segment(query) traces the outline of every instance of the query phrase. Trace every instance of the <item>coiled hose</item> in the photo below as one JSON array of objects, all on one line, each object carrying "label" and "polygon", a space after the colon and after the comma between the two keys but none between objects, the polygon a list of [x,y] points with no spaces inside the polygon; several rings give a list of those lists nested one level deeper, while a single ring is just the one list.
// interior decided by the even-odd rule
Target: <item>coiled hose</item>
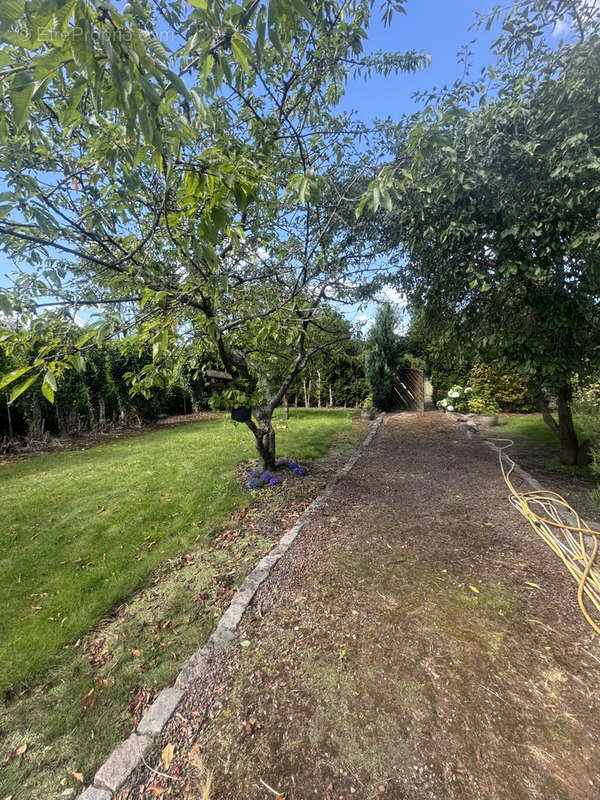
[{"label": "coiled hose", "polygon": [[[498,449],[500,468],[504,479],[510,492],[510,502],[528,521],[535,531],[560,558],[578,584],[578,601],[582,614],[596,633],[600,634],[600,573],[595,563],[599,547],[600,531],[594,530],[588,525],[560,494],[545,490],[538,490],[521,493],[514,488],[511,477],[516,465],[504,451],[515,444],[509,439],[496,439],[491,441],[506,443]],[[595,621],[593,614],[599,622]]]}]

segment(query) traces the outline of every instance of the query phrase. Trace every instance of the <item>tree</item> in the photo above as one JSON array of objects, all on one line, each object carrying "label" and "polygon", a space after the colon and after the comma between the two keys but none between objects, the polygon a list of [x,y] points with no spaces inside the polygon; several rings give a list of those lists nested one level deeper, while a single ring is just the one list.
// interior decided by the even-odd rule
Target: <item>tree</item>
[{"label": "tree", "polygon": [[405,363],[400,337],[396,334],[395,330],[397,323],[391,304],[386,302],[382,304],[378,311],[373,325],[369,333],[368,342],[368,347],[365,359],[365,373],[371,387],[374,405],[378,408],[387,411],[395,406],[395,393],[392,376],[394,371]]},{"label": "tree", "polygon": [[335,333],[336,343],[321,350],[313,357],[305,370],[292,385],[290,391],[304,402],[304,388],[311,387],[309,402],[319,406],[319,385],[320,387],[320,405],[325,406],[359,405],[369,393],[369,387],[364,375],[364,360],[365,342],[355,334],[351,324],[338,312],[325,308],[319,320],[320,328],[313,328],[310,347],[326,342]]},{"label": "tree", "polygon": [[[238,385],[236,398],[252,400],[254,419],[249,421],[264,467],[274,464],[272,413],[310,357],[326,345],[308,351],[305,340],[321,306],[333,292],[347,296],[368,281],[374,256],[371,221],[354,216],[362,185],[373,176],[385,138],[379,130],[372,146],[361,140],[370,133],[350,115],[333,113],[349,73],[419,68],[426,60],[417,53],[365,55],[362,50],[372,6],[368,0],[305,3],[250,0],[242,6],[217,0],[185,6],[176,0],[158,6],[134,1],[121,11],[107,3],[98,10],[85,0],[50,0],[41,7],[36,0],[15,0],[0,11],[4,67],[0,68],[3,102],[0,108],[0,175],[6,187],[0,209],[0,240],[6,252],[29,267],[1,303],[34,313],[41,296],[73,308],[112,308],[95,334],[97,341],[122,331],[152,345],[154,363],[132,382],[140,392],[165,384],[175,364],[176,340],[194,336],[209,344]],[[20,377],[12,396],[39,382],[51,382],[77,363],[89,340],[84,338],[65,349],[57,340]],[[275,383],[270,375],[275,358],[287,364]],[[403,0],[386,0],[384,16],[403,8]],[[170,51],[163,43],[165,28],[176,46]]]},{"label": "tree", "polygon": [[[577,16],[577,39],[554,47],[543,38],[544,28],[572,6],[563,3],[517,3],[503,21],[505,33],[497,40],[498,64],[488,72],[490,83],[457,84],[448,92],[429,98],[436,102],[409,125],[400,145],[396,170],[402,195],[399,212],[390,232],[405,254],[407,266],[400,279],[415,303],[425,309],[429,325],[452,330],[455,341],[486,361],[498,359],[505,364],[515,364],[529,378],[541,413],[560,441],[562,462],[575,464],[580,450],[570,411],[573,374],[585,375],[596,359],[600,337],[598,294],[600,275],[600,220],[597,213],[600,188],[600,127],[598,123],[596,90],[600,77],[600,28],[597,15]],[[549,411],[548,394],[557,398],[558,423]]]}]

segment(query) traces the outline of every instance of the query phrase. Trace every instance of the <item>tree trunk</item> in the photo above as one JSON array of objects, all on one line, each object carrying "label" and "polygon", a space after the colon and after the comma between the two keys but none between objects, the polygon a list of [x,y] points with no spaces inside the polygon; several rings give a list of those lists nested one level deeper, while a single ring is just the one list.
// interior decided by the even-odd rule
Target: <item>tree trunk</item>
[{"label": "tree trunk", "polygon": [[262,471],[271,471],[275,469],[276,459],[275,432],[272,426],[272,410],[268,407],[261,406],[253,408],[253,414],[257,424],[251,420],[248,425],[254,434],[256,447],[259,458],[259,466]]},{"label": "tree trunk", "polygon": [[298,408],[298,395],[296,391],[295,396],[295,403],[294,401],[295,408]]},{"label": "tree trunk", "polygon": [[332,408],[333,408],[334,404],[333,398],[332,389],[331,385],[329,385],[329,407]]},{"label": "tree trunk", "polygon": [[318,408],[321,408],[321,372],[317,370],[317,402]]},{"label": "tree trunk", "polygon": [[284,394],[283,401],[286,421],[290,420],[289,419],[289,406],[287,396],[287,394]]},{"label": "tree trunk", "polygon": [[304,398],[304,402],[305,408],[310,408],[311,381],[309,380],[307,388],[307,383],[305,378],[303,382]]},{"label": "tree trunk", "polygon": [[574,426],[570,404],[572,393],[570,385],[564,385],[559,391],[557,400],[558,412],[558,424],[551,413],[546,397],[540,392],[536,398],[538,407],[542,414],[544,420],[560,441],[561,462],[566,465],[574,465],[578,463],[579,444]]},{"label": "tree trunk", "polygon": [[8,432],[9,440],[14,440],[14,433],[12,417],[10,404],[7,398],[6,402],[7,414],[8,428]]}]

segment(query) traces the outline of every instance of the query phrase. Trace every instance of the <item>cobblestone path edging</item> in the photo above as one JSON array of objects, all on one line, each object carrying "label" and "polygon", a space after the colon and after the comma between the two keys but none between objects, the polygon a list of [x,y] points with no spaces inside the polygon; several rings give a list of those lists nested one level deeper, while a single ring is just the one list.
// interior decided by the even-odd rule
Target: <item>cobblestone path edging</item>
[{"label": "cobblestone path edging", "polygon": [[349,473],[373,439],[382,423],[385,415],[381,413],[372,426],[364,441],[342,468],[331,477],[322,493],[314,499],[299,517],[295,525],[283,535],[279,542],[267,555],[263,557],[249,574],[204,646],[192,655],[175,680],[174,686],[163,689],[143,716],[135,731],[113,751],[95,774],[93,784],[80,794],[78,800],[110,800],[142,761],[144,755],[161,734],[171,717],[193,683],[203,672],[209,657],[225,648],[233,636],[247,608],[259,587],[267,578],[278,561],[286,552],[312,516],[321,509],[339,481]]}]

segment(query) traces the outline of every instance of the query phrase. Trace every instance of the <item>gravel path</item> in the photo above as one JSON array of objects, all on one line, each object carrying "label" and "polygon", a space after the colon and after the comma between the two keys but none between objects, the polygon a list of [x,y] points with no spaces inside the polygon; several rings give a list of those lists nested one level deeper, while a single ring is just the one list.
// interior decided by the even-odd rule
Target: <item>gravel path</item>
[{"label": "gravel path", "polygon": [[510,506],[494,454],[480,442],[470,440],[442,414],[389,415],[372,444],[263,584],[227,651],[215,659],[170,723],[154,754],[119,796],[120,800],[156,797],[207,800],[309,800],[468,798],[538,799],[600,798],[600,642],[578,613],[576,588],[557,559]]}]

